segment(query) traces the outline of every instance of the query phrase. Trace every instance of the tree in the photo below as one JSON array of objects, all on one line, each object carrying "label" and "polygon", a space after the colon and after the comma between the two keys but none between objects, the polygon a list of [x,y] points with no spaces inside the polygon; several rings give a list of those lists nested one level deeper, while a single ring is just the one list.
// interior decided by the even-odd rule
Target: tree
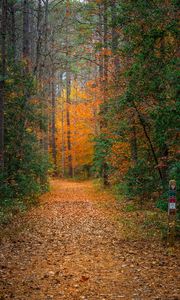
[{"label": "tree", "polygon": [[1,19],[1,67],[0,86],[0,171],[3,171],[4,165],[4,110],[5,92],[5,86],[6,66],[6,54],[7,56],[6,49],[6,41],[7,21],[7,0],[3,0],[2,3],[1,12],[2,10]]}]

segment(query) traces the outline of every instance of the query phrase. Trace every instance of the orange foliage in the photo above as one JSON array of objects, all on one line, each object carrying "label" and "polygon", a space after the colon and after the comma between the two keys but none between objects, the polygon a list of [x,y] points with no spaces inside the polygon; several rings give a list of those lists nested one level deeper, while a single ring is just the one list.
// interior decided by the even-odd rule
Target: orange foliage
[{"label": "orange foliage", "polygon": [[[92,163],[93,151],[93,142],[92,140],[96,132],[96,118],[98,109],[98,105],[95,97],[91,92],[91,96],[88,92],[89,86],[91,86],[89,82],[87,89],[83,89],[79,87],[74,83],[71,89],[71,103],[69,104],[70,120],[71,150],[72,161],[73,165],[73,169],[81,167],[84,165],[89,165]],[[57,152],[59,168],[61,169],[61,164],[63,140],[64,139],[65,168],[67,165],[67,159],[68,155],[67,146],[67,127],[66,112],[67,108],[66,97],[66,93],[67,92],[63,91],[61,96],[58,100],[59,104],[58,110],[56,118],[57,130],[56,136],[57,146]],[[63,122],[61,121],[63,116]]]}]

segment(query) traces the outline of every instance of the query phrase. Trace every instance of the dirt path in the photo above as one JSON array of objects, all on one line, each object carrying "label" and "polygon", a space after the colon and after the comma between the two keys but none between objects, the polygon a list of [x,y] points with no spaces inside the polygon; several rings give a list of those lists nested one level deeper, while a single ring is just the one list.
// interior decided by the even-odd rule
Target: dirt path
[{"label": "dirt path", "polygon": [[41,206],[35,208],[20,220],[16,220],[11,230],[11,234],[3,239],[0,248],[0,300],[10,299],[21,300],[62,300],[116,300],[120,299],[129,300],[144,300],[148,299],[171,300],[180,299],[180,270],[177,266],[178,256],[168,257],[162,246],[155,248],[145,241],[132,241],[124,240],[121,235],[121,229],[113,217],[115,206],[111,212],[98,205],[101,201],[112,201],[112,208],[115,202],[106,192],[102,193],[95,191],[92,182],[71,182],[54,180],[52,191],[41,198]]}]

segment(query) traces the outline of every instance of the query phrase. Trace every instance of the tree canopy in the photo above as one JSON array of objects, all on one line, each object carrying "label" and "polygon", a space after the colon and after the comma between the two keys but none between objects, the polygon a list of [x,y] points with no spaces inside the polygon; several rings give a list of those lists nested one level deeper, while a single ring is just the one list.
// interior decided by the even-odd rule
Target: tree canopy
[{"label": "tree canopy", "polygon": [[[53,1],[43,0],[33,1],[25,0],[19,1],[2,0],[0,10],[1,21],[0,88],[0,158],[1,202],[11,199],[29,198],[44,191],[48,185],[48,176],[93,176],[102,178],[105,185],[115,185],[130,198],[148,199],[155,195],[166,197],[169,179],[175,179],[180,182],[179,176],[178,127],[179,105],[177,93],[178,33],[178,1],[119,1],[96,0],[90,1]],[[160,199],[159,206],[163,205]]]}]

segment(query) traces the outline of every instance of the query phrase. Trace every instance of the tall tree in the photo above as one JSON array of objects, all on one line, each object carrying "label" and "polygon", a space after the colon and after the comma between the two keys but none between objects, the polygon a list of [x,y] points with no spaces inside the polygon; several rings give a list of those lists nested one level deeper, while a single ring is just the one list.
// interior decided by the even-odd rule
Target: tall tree
[{"label": "tall tree", "polygon": [[51,85],[52,91],[51,100],[52,98],[51,107],[52,111],[51,116],[51,140],[52,154],[55,172],[56,175],[57,163],[57,158],[56,141],[56,99],[55,88],[56,84],[55,79],[55,74],[53,66],[52,68],[52,80]]},{"label": "tall tree", "polygon": [[7,0],[2,0],[2,5],[1,10],[2,8],[1,25],[1,67],[0,86],[0,169],[3,170],[4,166],[4,110],[5,92],[5,86],[6,66],[6,45],[7,25],[7,8],[8,10],[7,4]]},{"label": "tall tree", "polygon": [[68,174],[71,178],[73,176],[72,157],[72,152],[71,154],[72,149],[71,136],[71,129],[70,110],[70,106],[71,98],[70,100],[71,90],[71,83],[70,64],[70,53],[69,36],[68,38],[69,31],[68,33],[69,26],[69,22],[70,10],[69,1],[67,0],[66,5],[66,35],[65,40],[66,38],[66,110],[67,130],[67,140],[68,160]]},{"label": "tall tree", "polygon": [[23,57],[26,61],[26,63],[28,63],[30,58],[29,59],[30,49],[30,43],[29,26],[29,0],[23,0]]}]

